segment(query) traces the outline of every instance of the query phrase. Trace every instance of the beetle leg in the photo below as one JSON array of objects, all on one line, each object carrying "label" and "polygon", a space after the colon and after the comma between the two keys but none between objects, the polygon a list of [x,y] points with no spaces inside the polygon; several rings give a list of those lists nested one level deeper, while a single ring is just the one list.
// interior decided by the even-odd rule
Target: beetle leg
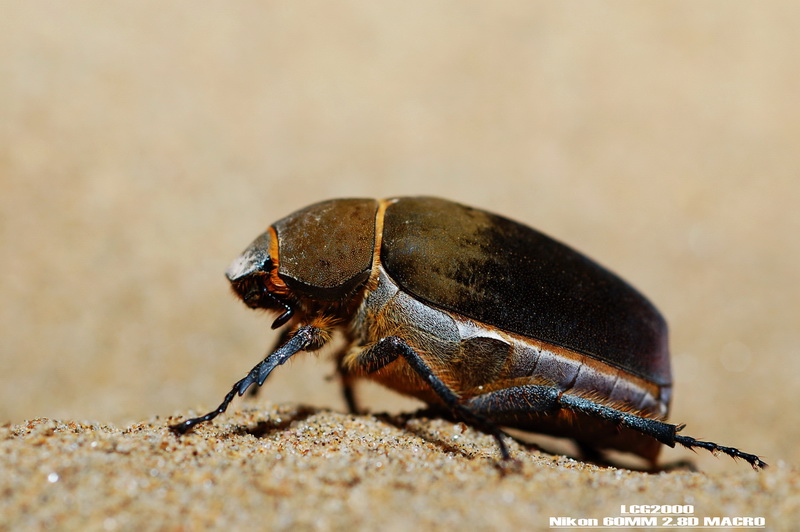
[{"label": "beetle leg", "polygon": [[560,394],[559,403],[565,407],[615,422],[621,425],[651,436],[667,446],[674,447],[677,442],[687,448],[701,447],[713,453],[721,452],[735,458],[740,458],[746,461],[756,470],[761,469],[767,466],[758,456],[743,452],[735,448],[722,446],[712,442],[701,441],[690,437],[676,434],[682,429],[683,425],[678,426],[654,419],[642,417],[631,413],[620,411],[581,397],[565,394]]},{"label": "beetle leg", "polygon": [[[740,451],[739,449],[719,445],[715,443],[697,440],[691,437],[675,434],[674,441],[690,449],[694,447],[701,447],[713,453],[721,452],[735,458],[741,458],[747,462],[756,470],[765,468],[769,465],[762,461],[758,456]],[[684,425],[676,426],[676,432],[682,429]]]},{"label": "beetle leg", "polygon": [[758,456],[743,452],[734,448],[722,446],[712,442],[700,441],[690,437],[676,434],[684,427],[616,409],[599,403],[590,399],[565,393],[554,387],[541,385],[525,385],[500,390],[475,397],[470,400],[470,405],[480,413],[497,416],[501,414],[524,413],[554,414],[561,409],[566,409],[611,422],[654,438],[660,442],[671,447],[678,443],[690,449],[697,447],[705,448],[713,453],[721,452],[735,458],[745,459],[755,470],[768,466]]},{"label": "beetle leg", "polygon": [[350,414],[356,414],[360,413],[355,395],[354,384],[355,378],[344,368],[344,359],[347,355],[348,351],[348,347],[344,347],[339,353],[335,355],[336,365],[336,370],[342,386],[342,391],[344,400]]},{"label": "beetle leg", "polygon": [[390,336],[384,338],[359,355],[359,364],[366,373],[372,373],[384,367],[401,356],[409,365],[431,388],[457,418],[494,437],[498,444],[503,459],[508,461],[511,457],[503,438],[504,434],[499,427],[482,415],[477,413],[461,402],[460,396],[444,383],[440,378],[436,376],[428,365],[416,351],[402,338],[395,336]]},{"label": "beetle leg", "polygon": [[603,463],[604,459],[603,455],[600,450],[595,447],[585,443],[576,440],[576,444],[579,450],[581,459],[591,462],[598,463]]},{"label": "beetle leg", "polygon": [[[274,344],[270,352],[276,351],[279,347],[288,342],[294,332],[291,328],[287,328],[282,330],[278,338]],[[249,388],[248,397],[255,398],[258,394],[261,387],[259,386]]]},{"label": "beetle leg", "polygon": [[342,379],[342,391],[344,399],[348,409],[348,412],[352,414],[357,414],[360,412],[358,406],[355,396],[355,393],[353,379],[342,373],[341,377]]},{"label": "beetle leg", "polygon": [[234,384],[231,390],[216,409],[203,416],[192,418],[170,427],[176,434],[182,434],[191,429],[194,425],[211,420],[224,412],[232,400],[238,395],[243,395],[251,385],[255,384],[260,387],[275,367],[284,363],[291,357],[301,351],[308,351],[318,349],[325,343],[327,336],[322,329],[310,325],[306,325],[301,327],[284,343],[253,368],[245,377]]}]

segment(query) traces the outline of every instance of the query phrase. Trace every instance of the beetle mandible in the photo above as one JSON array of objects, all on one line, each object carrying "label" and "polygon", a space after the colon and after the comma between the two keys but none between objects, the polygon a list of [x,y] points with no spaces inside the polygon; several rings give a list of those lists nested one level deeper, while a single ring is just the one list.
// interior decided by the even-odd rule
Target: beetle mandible
[{"label": "beetle mandible", "polygon": [[504,460],[510,457],[500,426],[573,438],[587,453],[610,449],[633,453],[655,465],[661,445],[701,448],[746,460],[755,470],[767,466],[757,455],[679,434],[683,426],[666,423],[672,388],[666,323],[655,307],[629,284],[583,255],[537,231],[503,217],[436,197],[406,197],[383,200],[365,199],[337,199],[314,204],[277,221],[238,257],[225,272],[235,293],[250,307],[276,312],[273,328],[289,325],[280,336],[277,348],[234,385],[216,410],[171,427],[180,434],[223,413],[236,395],[240,396],[252,385],[262,386],[271,371],[299,352],[319,350],[340,329],[349,342],[335,357],[349,408],[357,412],[352,383],[358,378],[370,378],[398,392],[420,399],[435,408],[444,408],[463,421],[495,437]]}]

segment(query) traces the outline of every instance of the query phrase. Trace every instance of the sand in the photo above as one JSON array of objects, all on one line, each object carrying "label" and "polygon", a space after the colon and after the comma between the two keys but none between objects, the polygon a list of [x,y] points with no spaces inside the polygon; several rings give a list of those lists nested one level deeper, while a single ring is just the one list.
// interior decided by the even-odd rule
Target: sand
[{"label": "sand", "polygon": [[684,470],[650,473],[594,465],[512,443],[511,449],[518,466],[509,471],[499,467],[493,439],[461,425],[438,420],[414,419],[403,427],[375,416],[355,416],[285,404],[271,409],[246,409],[213,426],[206,427],[179,439],[164,426],[168,419],[155,419],[126,426],[40,419],[2,429],[3,459],[8,465],[0,483],[4,497],[0,510],[10,530],[57,529],[149,530],[254,529],[285,530],[424,530],[465,528],[471,530],[546,530],[554,517],[606,520],[623,517],[621,505],[649,504],[690,505],[701,524],[706,517],[763,517],[771,530],[791,530],[787,517],[798,515],[797,468],[780,461],[763,473],[750,472],[745,464],[731,465],[730,472],[714,475]]}]

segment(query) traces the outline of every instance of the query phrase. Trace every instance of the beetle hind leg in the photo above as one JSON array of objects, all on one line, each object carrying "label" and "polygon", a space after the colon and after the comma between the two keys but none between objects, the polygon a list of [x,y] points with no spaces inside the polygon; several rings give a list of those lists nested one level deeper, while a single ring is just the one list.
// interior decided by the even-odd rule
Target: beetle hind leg
[{"label": "beetle hind leg", "polygon": [[670,447],[674,447],[676,443],[691,449],[699,447],[715,453],[720,452],[735,458],[745,459],[754,469],[761,469],[767,466],[758,456],[735,449],[677,434],[683,427],[608,406],[587,398],[563,392],[556,387],[543,385],[523,385],[503,389],[474,397],[468,403],[479,413],[499,420],[510,419],[516,423],[525,418],[532,419],[535,415],[549,416],[559,414],[565,410],[609,423],[613,426],[623,427],[652,438]]},{"label": "beetle hind leg", "polygon": [[722,446],[712,442],[701,441],[690,437],[676,434],[685,426],[671,424],[658,420],[644,417],[631,413],[618,410],[581,397],[560,393],[559,402],[562,406],[583,412],[587,414],[614,422],[622,426],[633,429],[643,434],[651,436],[666,445],[673,447],[678,443],[690,449],[697,447],[703,448],[713,453],[721,452],[733,458],[740,458],[746,460],[755,470],[764,469],[768,465],[755,455],[743,452],[735,448]]},{"label": "beetle hind leg", "polygon": [[510,460],[511,456],[503,438],[505,435],[497,425],[462,402],[460,396],[439,378],[413,347],[400,337],[390,336],[384,338],[358,355],[356,364],[359,370],[367,374],[377,371],[401,357],[406,361],[416,374],[425,381],[453,414],[457,418],[474,427],[494,437],[498,444],[503,460]]},{"label": "beetle hind leg", "polygon": [[[747,462],[756,470],[763,469],[769,466],[757,456],[752,454],[743,452],[738,449],[719,445],[715,443],[697,440],[691,437],[676,434],[674,437],[675,442],[680,444],[687,448],[694,450],[695,447],[701,447],[715,454],[719,452],[726,454],[734,459],[741,458]],[[683,425],[676,427],[676,432],[682,429]]]}]

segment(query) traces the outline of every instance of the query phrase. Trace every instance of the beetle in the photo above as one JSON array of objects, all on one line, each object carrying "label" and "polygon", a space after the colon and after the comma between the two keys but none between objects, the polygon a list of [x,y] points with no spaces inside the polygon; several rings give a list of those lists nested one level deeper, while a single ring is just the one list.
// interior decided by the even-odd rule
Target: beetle
[{"label": "beetle", "polygon": [[438,408],[494,437],[504,460],[511,458],[500,426],[572,438],[587,454],[609,449],[632,453],[654,465],[662,445],[705,449],[747,461],[756,470],[767,466],[757,455],[679,434],[684,426],[667,423],[672,387],[666,322],[647,299],[619,277],[566,245],[510,219],[443,199],[428,197],[402,197],[389,199],[336,199],[314,204],[273,223],[225,271],[235,293],[248,307],[274,312],[273,330],[286,325],[276,348],[233,387],[216,410],[170,427],[179,435],[218,416],[253,384],[260,387],[273,370],[299,352],[320,350],[336,331],[343,331],[348,344],[334,355],[349,409],[358,412],[352,385],[359,378],[367,378]]}]

